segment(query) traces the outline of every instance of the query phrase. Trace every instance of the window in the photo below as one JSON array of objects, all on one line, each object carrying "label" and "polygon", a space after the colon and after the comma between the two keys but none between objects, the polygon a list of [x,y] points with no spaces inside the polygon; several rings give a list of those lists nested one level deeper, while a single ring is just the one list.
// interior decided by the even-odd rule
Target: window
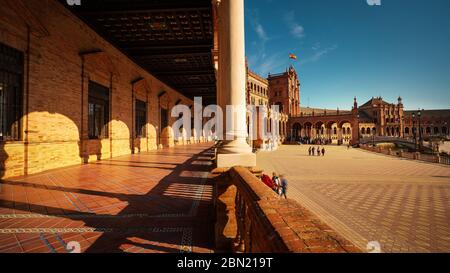
[{"label": "window", "polygon": [[0,44],[0,125],[1,129],[0,134],[0,141],[4,140],[9,141],[16,141],[21,140],[21,125],[20,121],[23,113],[23,85],[24,63],[24,57],[23,53],[19,51],[2,44]]},{"label": "window", "polygon": [[146,132],[147,116],[147,106],[146,102],[140,100],[136,100],[135,105],[135,133],[136,137],[145,137],[147,136]]},{"label": "window", "polygon": [[168,110],[163,108],[161,108],[160,115],[161,129],[160,127],[161,132],[167,127],[169,126],[168,114]]},{"label": "window", "polygon": [[89,82],[88,99],[88,135],[90,139],[96,139],[107,138],[109,137],[108,130],[108,124],[110,120],[109,109],[109,89],[96,83],[91,81]]}]

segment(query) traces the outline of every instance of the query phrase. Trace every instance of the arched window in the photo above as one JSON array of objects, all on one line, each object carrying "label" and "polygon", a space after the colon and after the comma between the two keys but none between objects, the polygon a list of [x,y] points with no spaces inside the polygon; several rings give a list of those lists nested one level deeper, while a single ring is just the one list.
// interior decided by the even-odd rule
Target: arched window
[{"label": "arched window", "polygon": [[437,135],[439,134],[439,129],[440,128],[436,127],[434,129],[434,134]]},{"label": "arched window", "polygon": [[361,134],[364,135],[365,135],[366,131],[366,129],[364,128],[361,129]]},{"label": "arched window", "polygon": [[376,135],[376,130],[375,126],[372,130],[372,134],[375,135]]},{"label": "arched window", "polygon": [[337,135],[337,128],[335,128],[337,127],[333,128],[334,135]]},{"label": "arched window", "polygon": [[410,131],[409,127],[405,127],[405,129],[404,133],[407,135],[409,135]]},{"label": "arched window", "polygon": [[448,134],[448,130],[447,127],[442,127],[442,133],[443,135],[447,135]]},{"label": "arched window", "polygon": [[347,134],[351,134],[351,128],[349,128],[351,127],[347,128]]},{"label": "arched window", "polygon": [[426,133],[429,134],[431,134],[431,128],[429,127],[426,128]]}]

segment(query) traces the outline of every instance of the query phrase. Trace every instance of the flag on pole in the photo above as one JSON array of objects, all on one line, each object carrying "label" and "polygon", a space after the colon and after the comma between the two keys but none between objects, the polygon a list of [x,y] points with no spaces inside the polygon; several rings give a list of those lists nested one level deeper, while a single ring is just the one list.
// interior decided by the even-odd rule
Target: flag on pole
[{"label": "flag on pole", "polygon": [[297,56],[296,55],[291,53],[290,55],[289,53],[289,58],[295,60],[297,60]]}]

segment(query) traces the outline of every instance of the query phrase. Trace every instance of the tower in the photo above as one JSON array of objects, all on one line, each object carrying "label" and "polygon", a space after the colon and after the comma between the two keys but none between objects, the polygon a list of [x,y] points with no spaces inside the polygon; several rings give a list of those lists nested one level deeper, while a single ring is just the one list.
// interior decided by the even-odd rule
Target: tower
[{"label": "tower", "polygon": [[269,90],[271,90],[270,95],[270,105],[279,105],[285,114],[287,114],[290,116],[300,116],[300,88],[301,84],[297,73],[294,67],[290,66],[284,73],[274,74],[269,74]]}]

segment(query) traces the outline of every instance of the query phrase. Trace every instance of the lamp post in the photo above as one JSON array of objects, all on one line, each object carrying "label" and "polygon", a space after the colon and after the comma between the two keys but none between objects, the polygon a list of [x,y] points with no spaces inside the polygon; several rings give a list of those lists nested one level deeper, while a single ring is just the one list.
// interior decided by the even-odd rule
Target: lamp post
[{"label": "lamp post", "polygon": [[449,124],[446,122],[444,122],[445,132],[443,131],[441,131],[442,136],[443,134],[444,139],[446,139],[448,134],[449,134],[449,129],[447,125]]},{"label": "lamp post", "polygon": [[[376,131],[377,131],[379,130],[373,131],[372,129],[372,147],[375,147],[375,137]],[[373,120],[374,124],[374,125],[376,129],[376,123],[375,119]]]},{"label": "lamp post", "polygon": [[412,115],[413,128],[413,132],[414,144],[415,145],[414,148],[416,152],[417,150],[417,131],[415,125],[415,118],[416,116],[414,112]]},{"label": "lamp post", "polygon": [[419,131],[419,150],[421,150],[423,145],[423,138],[422,133],[421,122],[422,110],[419,109],[418,113]]},{"label": "lamp post", "polygon": [[400,119],[398,118],[396,118],[396,122],[395,135],[396,137],[400,138]]},{"label": "lamp post", "polygon": [[[360,133],[360,128],[357,128],[358,132],[358,141],[357,139],[358,143],[360,143],[361,136]],[[358,112],[357,117],[358,122],[360,119],[360,115]]]}]

